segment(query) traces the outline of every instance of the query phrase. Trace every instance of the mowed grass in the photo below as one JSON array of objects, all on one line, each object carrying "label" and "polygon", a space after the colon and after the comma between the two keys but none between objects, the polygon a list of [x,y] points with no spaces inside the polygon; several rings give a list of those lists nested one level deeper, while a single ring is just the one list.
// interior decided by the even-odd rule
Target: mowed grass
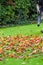
[{"label": "mowed grass", "polygon": [[23,59],[18,59],[10,58],[4,59],[3,63],[2,61],[0,61],[0,65],[43,65],[43,56],[39,56],[38,58],[34,58],[28,59],[24,61]]},{"label": "mowed grass", "polygon": [[42,30],[43,30],[43,23],[41,23],[40,27],[37,27],[37,24],[26,25],[20,26],[8,27],[4,28],[0,28],[0,36],[5,35],[3,36],[15,35],[13,36],[20,35],[38,35],[43,36],[43,33],[39,32]]},{"label": "mowed grass", "polygon": [[[20,35],[38,35],[43,37],[43,33],[39,32],[42,30],[43,30],[43,24],[40,25],[40,27],[37,27],[37,24],[33,24],[29,25],[17,26],[12,27],[0,28],[0,36],[4,36],[2,35],[7,36],[12,35],[10,36],[15,35],[13,36]],[[0,65],[43,65],[43,56],[37,56],[39,57],[35,58],[34,57],[30,59],[26,59],[25,62],[23,59],[19,59],[9,58],[3,59],[3,61],[0,61]],[[23,64],[23,62],[24,62],[24,63]]]}]

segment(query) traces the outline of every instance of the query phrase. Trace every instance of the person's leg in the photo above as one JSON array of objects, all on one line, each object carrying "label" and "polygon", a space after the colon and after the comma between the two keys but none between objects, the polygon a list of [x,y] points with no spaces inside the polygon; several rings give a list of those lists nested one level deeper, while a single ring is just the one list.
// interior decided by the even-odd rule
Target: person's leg
[{"label": "person's leg", "polygon": [[40,26],[41,18],[41,14],[39,14],[38,17],[38,21],[37,26]]},{"label": "person's leg", "polygon": [[38,24],[37,22],[38,25],[36,26],[40,26],[41,19],[41,15],[42,9],[40,7],[39,11],[41,12],[38,12]]}]

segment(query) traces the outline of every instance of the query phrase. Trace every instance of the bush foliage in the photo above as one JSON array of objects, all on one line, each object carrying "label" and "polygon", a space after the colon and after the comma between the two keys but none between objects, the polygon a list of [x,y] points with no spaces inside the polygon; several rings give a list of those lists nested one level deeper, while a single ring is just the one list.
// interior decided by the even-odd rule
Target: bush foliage
[{"label": "bush foliage", "polygon": [[1,25],[6,24],[18,24],[29,23],[29,20],[35,20],[37,17],[36,11],[36,7],[35,0],[0,0],[0,23]]}]

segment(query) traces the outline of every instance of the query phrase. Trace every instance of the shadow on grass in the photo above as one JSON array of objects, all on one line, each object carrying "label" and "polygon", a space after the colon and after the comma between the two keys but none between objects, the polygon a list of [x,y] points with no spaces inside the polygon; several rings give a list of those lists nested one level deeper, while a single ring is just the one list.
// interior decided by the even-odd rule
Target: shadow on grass
[{"label": "shadow on grass", "polygon": [[32,24],[30,25],[35,24],[37,23],[34,21],[35,22],[31,21],[27,23],[17,24],[11,24],[3,25],[5,24],[1,25],[0,26],[1,30],[3,28],[7,28],[11,27],[22,26],[28,25]]}]

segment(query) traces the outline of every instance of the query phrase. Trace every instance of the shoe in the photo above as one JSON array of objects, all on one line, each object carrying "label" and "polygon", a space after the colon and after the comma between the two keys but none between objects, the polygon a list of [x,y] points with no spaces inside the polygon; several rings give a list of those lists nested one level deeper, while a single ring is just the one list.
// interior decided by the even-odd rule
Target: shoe
[{"label": "shoe", "polygon": [[41,30],[41,33],[43,33],[43,30]]},{"label": "shoe", "polygon": [[39,27],[40,25],[41,24],[36,25]]}]

